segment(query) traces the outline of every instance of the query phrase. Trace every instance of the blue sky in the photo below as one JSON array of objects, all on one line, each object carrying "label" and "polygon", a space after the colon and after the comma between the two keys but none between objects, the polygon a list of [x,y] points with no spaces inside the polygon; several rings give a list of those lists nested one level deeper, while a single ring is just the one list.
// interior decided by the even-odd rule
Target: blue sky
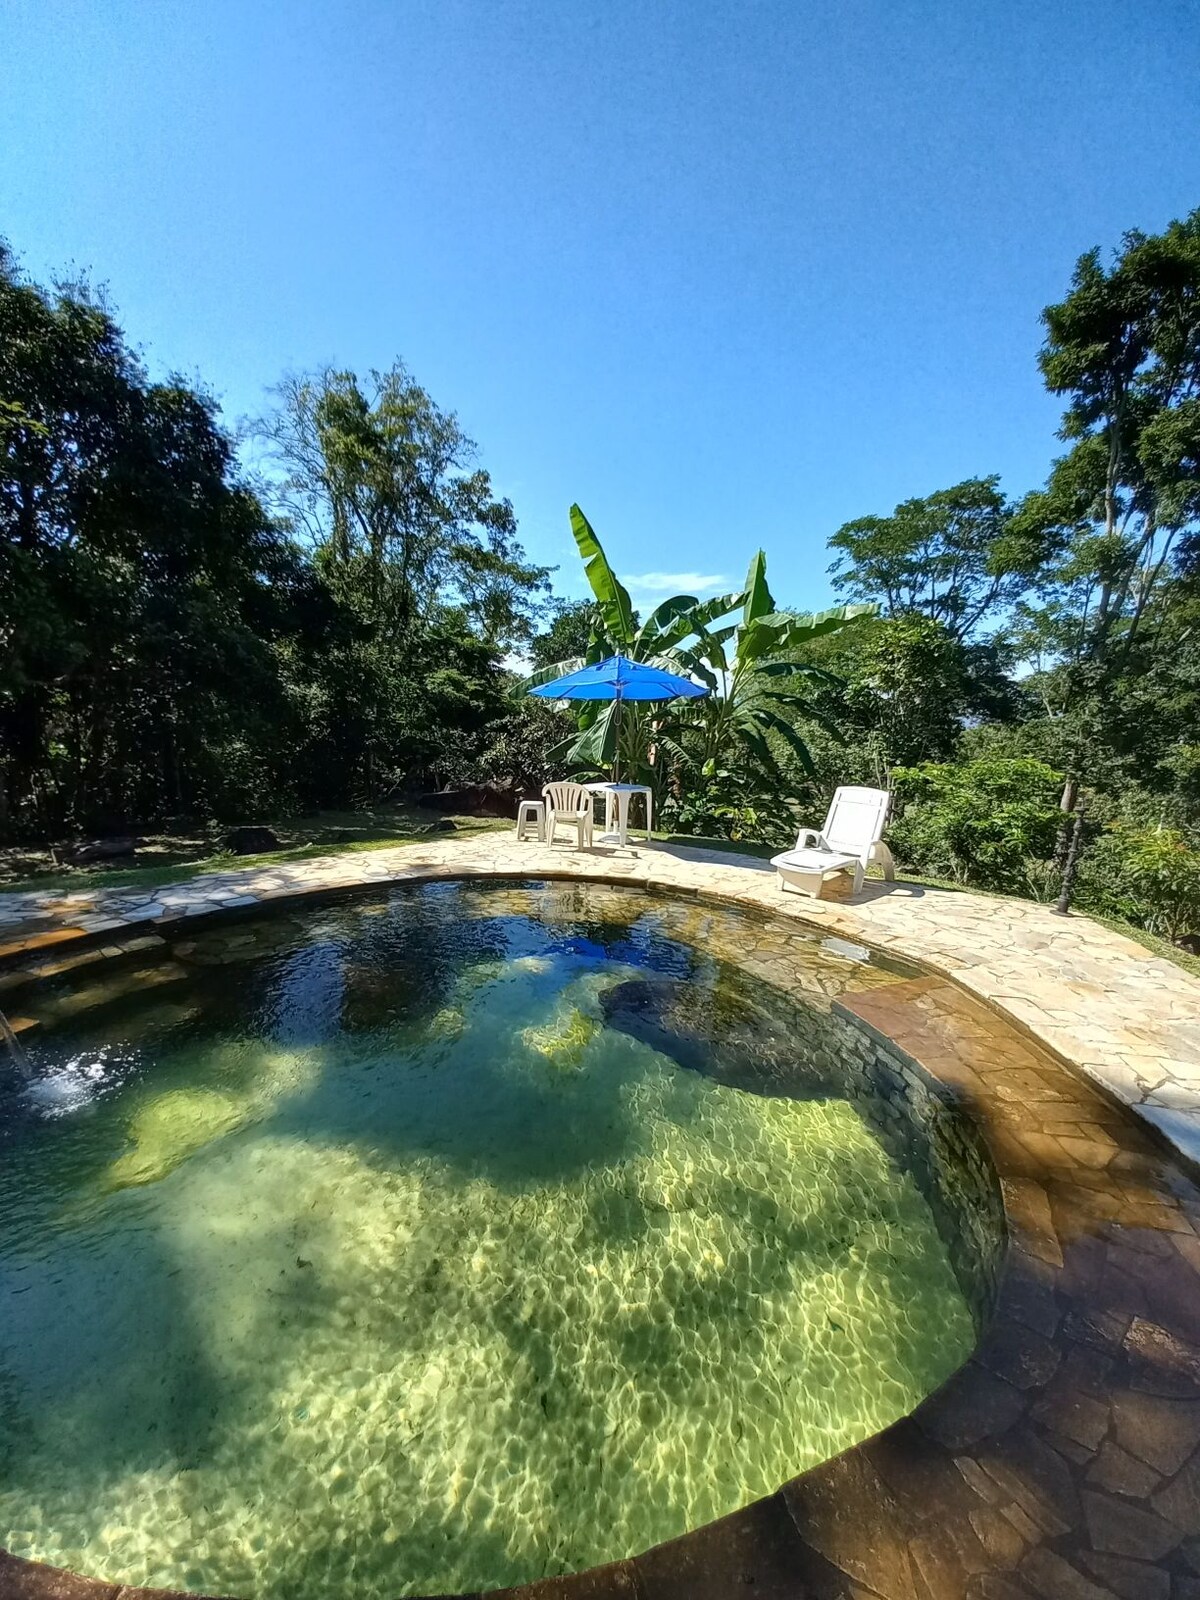
[{"label": "blue sky", "polygon": [[75,265],[102,282],[152,368],[204,379],[232,420],[263,408],[266,388],[282,371],[333,362],[364,371],[400,355],[440,403],[457,411],[502,492],[512,496],[530,554],[561,566],[560,588],[580,592],[566,508],[578,499],[644,604],[689,573],[711,585],[741,576],[755,547],[765,546],[778,599],[801,606],[828,601],[826,538],[844,521],[976,474],[999,472],[1013,494],[1041,481],[1054,451],[1058,405],[1042,392],[1036,366],[1039,308],[1063,293],[1076,255],[1200,206],[1200,6],[1184,0],[512,0],[204,0],[5,0],[0,9],[0,227],[35,277]]}]

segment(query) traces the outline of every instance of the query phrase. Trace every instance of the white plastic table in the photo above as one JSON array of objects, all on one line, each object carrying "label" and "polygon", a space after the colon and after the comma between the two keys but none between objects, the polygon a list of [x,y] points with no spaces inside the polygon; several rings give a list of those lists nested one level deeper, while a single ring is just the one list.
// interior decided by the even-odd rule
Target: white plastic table
[{"label": "white plastic table", "polygon": [[[604,794],[606,803],[605,832],[598,842],[615,843],[623,847],[627,844],[629,803],[632,795],[639,794],[645,797],[646,817],[646,839],[650,841],[652,822],[652,791],[648,786],[616,782],[600,782],[583,785],[592,795]],[[616,810],[616,829],[613,828],[614,802]]]}]

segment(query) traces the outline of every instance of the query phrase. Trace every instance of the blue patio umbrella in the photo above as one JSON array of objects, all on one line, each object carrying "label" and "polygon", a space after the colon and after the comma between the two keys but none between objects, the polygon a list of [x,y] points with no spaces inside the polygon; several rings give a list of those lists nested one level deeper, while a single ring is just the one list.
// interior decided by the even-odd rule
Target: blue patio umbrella
[{"label": "blue patio umbrella", "polygon": [[691,680],[652,665],[636,662],[619,654],[529,690],[531,695],[552,700],[610,701],[616,702],[616,758],[614,764],[614,782],[618,778],[621,705],[626,701],[654,702],[683,698],[699,698],[707,694],[707,689]]}]

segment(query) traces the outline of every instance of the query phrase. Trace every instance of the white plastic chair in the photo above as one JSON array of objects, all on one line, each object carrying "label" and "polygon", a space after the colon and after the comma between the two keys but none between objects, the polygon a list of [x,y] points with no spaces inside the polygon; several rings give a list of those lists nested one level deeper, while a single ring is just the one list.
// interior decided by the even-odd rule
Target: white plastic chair
[{"label": "white plastic chair", "polygon": [[894,881],[895,871],[893,853],[881,840],[892,797],[887,791],[864,787],[846,786],[836,789],[824,826],[819,830],[800,828],[795,848],[771,859],[780,876],[781,891],[790,887],[818,895],[825,876],[852,868],[854,895],[861,891],[866,868],[873,860],[881,863],[886,881]]},{"label": "white plastic chair", "polygon": [[584,786],[574,783],[556,783],[545,786],[542,791],[546,806],[546,841],[553,845],[558,824],[576,828],[578,848],[590,847],[592,843],[593,822],[592,797]]}]

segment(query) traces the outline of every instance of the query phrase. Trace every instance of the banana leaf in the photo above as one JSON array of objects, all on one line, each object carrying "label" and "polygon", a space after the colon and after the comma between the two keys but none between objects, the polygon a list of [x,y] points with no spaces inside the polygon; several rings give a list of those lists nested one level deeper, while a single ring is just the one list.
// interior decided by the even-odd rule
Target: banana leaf
[{"label": "banana leaf", "polygon": [[775,611],[775,604],[767,584],[765,552],[760,549],[752,559],[747,573],[743,611],[743,623],[748,627],[761,618]]},{"label": "banana leaf", "polygon": [[873,604],[849,604],[830,608],[816,613],[792,615],[787,632],[787,648],[794,648],[809,641],[839,630],[843,627],[859,620],[877,615],[878,607]]},{"label": "banana leaf", "polygon": [[628,652],[634,640],[634,615],[630,597],[613,572],[605,554],[589,523],[577,503],[569,508],[572,531],[585,568],[585,573],[598,605],[614,651]]},{"label": "banana leaf", "polygon": [[537,669],[518,683],[511,693],[512,698],[519,698],[534,689],[580,669],[587,663],[584,657],[563,658],[565,659],[546,667]]},{"label": "banana leaf", "polygon": [[573,767],[603,769],[611,765],[615,753],[617,724],[615,712],[617,702],[593,703],[602,707],[594,717],[589,726],[583,729],[574,741],[568,753],[568,760]]},{"label": "banana leaf", "polygon": [[777,735],[790,747],[806,776],[811,778],[817,776],[815,770],[811,755],[805,742],[796,729],[776,713],[760,708],[754,715],[760,727]]}]

